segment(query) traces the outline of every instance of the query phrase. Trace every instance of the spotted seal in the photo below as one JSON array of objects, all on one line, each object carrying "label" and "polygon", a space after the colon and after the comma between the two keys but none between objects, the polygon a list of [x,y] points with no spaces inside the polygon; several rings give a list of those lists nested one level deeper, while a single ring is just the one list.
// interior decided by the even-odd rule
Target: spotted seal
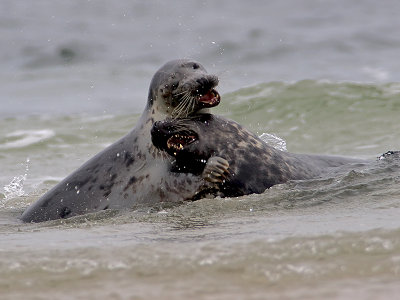
[{"label": "spotted seal", "polygon": [[203,189],[200,193],[210,193],[221,196],[239,196],[254,193],[261,193],[275,184],[284,183],[290,180],[300,180],[318,177],[329,170],[348,164],[364,163],[366,161],[351,158],[319,155],[297,154],[281,151],[270,146],[236,122],[212,114],[204,114],[187,118],[156,121],[151,131],[153,144],[158,148],[165,151],[175,159],[172,171],[179,173],[191,173],[198,176],[202,173],[209,159],[215,156],[225,158],[229,164],[228,172],[223,175],[225,179],[222,183],[218,183],[210,190]]},{"label": "spotted seal", "polygon": [[115,209],[128,208],[141,203],[149,204],[166,201],[181,201],[192,198],[195,191],[200,190],[202,185],[219,180],[219,172],[223,172],[227,162],[222,159],[212,159],[205,169],[204,177],[208,180],[188,174],[170,172],[170,158],[163,152],[154,147],[151,141],[150,131],[154,123],[167,117],[179,118],[208,112],[208,109],[219,104],[220,96],[215,89],[218,83],[217,76],[208,74],[202,65],[194,61],[188,60],[175,60],[167,63],[158,70],[152,79],[149,90],[147,105],[135,128],[125,136],[92,158],[46,193],[39,199],[28,207],[20,218],[25,222],[37,222],[61,218],[65,218],[111,208]]}]

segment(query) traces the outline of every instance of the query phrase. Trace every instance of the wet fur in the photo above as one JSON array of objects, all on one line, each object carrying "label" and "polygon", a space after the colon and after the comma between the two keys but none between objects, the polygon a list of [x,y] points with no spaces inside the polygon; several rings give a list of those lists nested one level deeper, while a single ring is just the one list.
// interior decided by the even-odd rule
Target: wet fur
[{"label": "wet fur", "polygon": [[[196,175],[200,174],[208,158],[218,156],[227,160],[229,164],[229,172],[224,183],[217,186],[213,193],[220,196],[237,196],[254,193],[261,193],[271,186],[291,180],[298,180],[314,178],[319,176],[330,169],[347,164],[365,162],[361,160],[342,157],[317,155],[297,154],[280,151],[268,145],[257,136],[235,122],[216,115],[204,114],[191,118],[156,122],[152,130],[153,143],[159,148],[167,151],[176,158],[173,170],[178,173],[187,172]],[[186,146],[176,154],[166,148],[166,140],[177,132],[197,134],[198,140]]]}]

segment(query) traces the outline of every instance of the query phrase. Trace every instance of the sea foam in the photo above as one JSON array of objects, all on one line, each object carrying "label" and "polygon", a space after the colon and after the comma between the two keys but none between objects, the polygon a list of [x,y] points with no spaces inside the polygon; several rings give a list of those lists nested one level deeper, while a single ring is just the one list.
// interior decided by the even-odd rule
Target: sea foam
[{"label": "sea foam", "polygon": [[48,129],[44,129],[40,130],[18,130],[7,134],[5,139],[2,144],[0,141],[0,149],[8,149],[23,148],[42,141],[51,138],[55,135],[55,131]]}]

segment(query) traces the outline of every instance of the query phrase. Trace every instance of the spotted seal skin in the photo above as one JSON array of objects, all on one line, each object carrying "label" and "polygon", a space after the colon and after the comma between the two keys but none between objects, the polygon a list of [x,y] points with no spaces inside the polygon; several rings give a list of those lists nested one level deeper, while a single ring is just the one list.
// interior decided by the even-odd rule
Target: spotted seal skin
[{"label": "spotted seal skin", "polygon": [[191,173],[197,176],[201,175],[206,164],[214,156],[221,157],[227,160],[230,166],[224,175],[225,179],[222,183],[218,183],[208,191],[203,189],[200,193],[210,193],[220,196],[239,196],[254,193],[261,193],[275,184],[284,183],[290,180],[300,180],[318,177],[329,170],[348,164],[356,164],[366,162],[362,160],[342,157],[318,155],[297,154],[281,151],[270,146],[236,122],[212,114],[205,114],[183,119],[173,119],[155,122],[152,131],[152,141],[156,147],[165,151],[175,159],[173,170],[178,173]]},{"label": "spotted seal skin", "polygon": [[149,204],[168,201],[183,201],[194,197],[194,191],[199,190],[201,186],[210,182],[219,180],[218,173],[225,169],[225,160],[212,160],[205,170],[206,181],[201,177],[188,174],[170,172],[171,160],[169,156],[154,147],[151,141],[150,131],[154,123],[167,117],[179,118],[208,112],[208,108],[218,105],[220,100],[218,92],[214,89],[218,83],[218,78],[207,73],[203,66],[196,62],[189,60],[175,60],[167,63],[157,71],[151,81],[148,98],[147,105],[140,119],[134,129],[124,137],[96,155],[54,187],[26,209],[20,218],[25,222],[36,222],[69,217],[111,208],[116,209],[129,208],[137,204]]}]

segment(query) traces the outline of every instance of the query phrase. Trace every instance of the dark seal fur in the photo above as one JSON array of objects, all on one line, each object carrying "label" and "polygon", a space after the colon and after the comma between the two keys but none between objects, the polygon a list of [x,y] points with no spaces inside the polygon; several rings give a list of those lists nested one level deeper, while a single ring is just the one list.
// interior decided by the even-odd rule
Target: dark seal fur
[{"label": "dark seal fur", "polygon": [[[261,193],[275,184],[284,183],[290,180],[300,180],[318,177],[329,170],[347,164],[365,162],[361,160],[342,157],[318,155],[297,154],[281,151],[270,146],[236,122],[212,114],[205,114],[183,119],[173,119],[156,122],[152,129],[152,140],[155,146],[165,151],[175,158],[173,170],[179,173],[185,172],[200,175],[209,159],[215,156],[225,158],[229,164],[229,168],[225,176],[225,181],[214,186],[214,194],[221,196],[239,196],[254,193]],[[201,191],[205,193],[211,191]]]},{"label": "dark seal fur", "polygon": [[[171,159],[163,152],[154,147],[151,141],[150,130],[155,122],[170,117],[179,118],[207,112],[209,108],[219,104],[220,96],[214,88],[218,83],[218,78],[207,73],[203,66],[196,62],[189,60],[175,60],[169,62],[158,70],[151,81],[146,108],[134,129],[125,136],[95,156],[29,206],[22,215],[21,219],[25,222],[36,222],[69,217],[102,210],[109,208],[119,209],[132,207],[136,204],[149,204],[166,201],[183,201],[194,197],[194,192],[207,183],[201,178],[188,174],[170,172]],[[205,172],[218,172],[224,168],[219,161],[212,161]],[[218,182],[218,175],[214,179]]]}]

